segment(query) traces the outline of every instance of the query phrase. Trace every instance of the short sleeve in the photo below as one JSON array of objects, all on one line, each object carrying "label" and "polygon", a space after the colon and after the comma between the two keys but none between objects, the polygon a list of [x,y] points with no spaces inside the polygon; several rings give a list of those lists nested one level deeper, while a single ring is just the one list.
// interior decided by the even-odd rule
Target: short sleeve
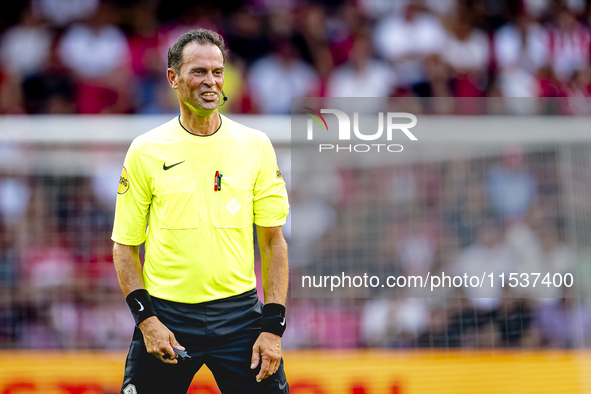
[{"label": "short sleeve", "polygon": [[117,198],[113,231],[112,236],[112,240],[120,244],[134,246],[142,244],[145,240],[146,234],[147,217],[152,198],[152,194],[150,184],[141,161],[139,149],[135,141],[130,147],[126,156],[120,179]]},{"label": "short sleeve", "polygon": [[264,227],[274,227],[284,225],[289,211],[289,206],[285,182],[278,167],[275,152],[269,139],[265,138],[263,144],[259,162],[259,169],[254,188],[254,221],[256,225]]}]

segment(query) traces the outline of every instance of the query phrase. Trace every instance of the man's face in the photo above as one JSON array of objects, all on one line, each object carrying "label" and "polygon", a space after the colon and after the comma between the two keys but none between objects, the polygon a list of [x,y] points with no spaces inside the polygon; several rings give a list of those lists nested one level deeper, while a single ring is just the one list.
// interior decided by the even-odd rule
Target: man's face
[{"label": "man's face", "polygon": [[169,69],[168,74],[169,81],[172,87],[177,90],[181,102],[191,111],[200,116],[208,116],[215,111],[219,104],[220,95],[224,82],[224,75],[223,56],[221,51],[216,45],[200,45],[194,42],[186,45],[183,50],[182,63],[180,70],[178,74]]}]

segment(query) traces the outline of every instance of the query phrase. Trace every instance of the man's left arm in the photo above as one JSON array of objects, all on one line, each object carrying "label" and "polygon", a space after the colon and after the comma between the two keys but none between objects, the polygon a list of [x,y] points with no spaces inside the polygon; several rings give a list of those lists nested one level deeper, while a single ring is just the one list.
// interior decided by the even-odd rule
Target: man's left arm
[{"label": "man's left arm", "polygon": [[[280,227],[263,227],[257,225],[257,235],[262,263],[262,275],[266,308],[273,307],[281,308],[285,303],[287,295],[289,271],[287,246]],[[281,337],[274,333],[262,331],[253,347],[251,369],[256,368],[261,362],[261,368],[256,378],[258,382],[274,374],[279,368],[282,354],[281,345]],[[285,325],[285,318],[282,323]]]}]

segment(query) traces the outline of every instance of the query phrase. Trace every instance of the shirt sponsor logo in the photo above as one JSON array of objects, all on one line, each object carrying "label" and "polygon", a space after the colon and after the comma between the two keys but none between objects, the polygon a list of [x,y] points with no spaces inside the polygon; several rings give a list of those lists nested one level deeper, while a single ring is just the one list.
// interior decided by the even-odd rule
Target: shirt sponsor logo
[{"label": "shirt sponsor logo", "polygon": [[167,170],[171,169],[171,168],[176,166],[185,162],[186,161],[183,161],[176,163],[169,166],[167,166],[165,162],[163,165],[163,170],[167,171]]},{"label": "shirt sponsor logo", "polygon": [[118,194],[123,194],[128,191],[130,184],[126,168],[124,167],[123,167],[118,189]]}]

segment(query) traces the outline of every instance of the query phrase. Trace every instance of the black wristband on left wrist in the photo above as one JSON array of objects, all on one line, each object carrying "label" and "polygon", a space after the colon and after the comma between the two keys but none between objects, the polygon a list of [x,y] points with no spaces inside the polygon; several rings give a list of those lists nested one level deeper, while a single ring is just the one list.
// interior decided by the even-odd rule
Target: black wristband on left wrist
[{"label": "black wristband on left wrist", "polygon": [[154,308],[152,303],[151,298],[147,290],[143,289],[137,289],[126,296],[126,301],[134,318],[137,327],[143,321],[152,316],[156,316],[156,312]]},{"label": "black wristband on left wrist", "polygon": [[285,313],[286,309],[283,305],[274,303],[270,303],[263,306],[263,318],[261,324],[261,332],[269,332],[277,335],[281,337],[285,331],[286,327]]}]

